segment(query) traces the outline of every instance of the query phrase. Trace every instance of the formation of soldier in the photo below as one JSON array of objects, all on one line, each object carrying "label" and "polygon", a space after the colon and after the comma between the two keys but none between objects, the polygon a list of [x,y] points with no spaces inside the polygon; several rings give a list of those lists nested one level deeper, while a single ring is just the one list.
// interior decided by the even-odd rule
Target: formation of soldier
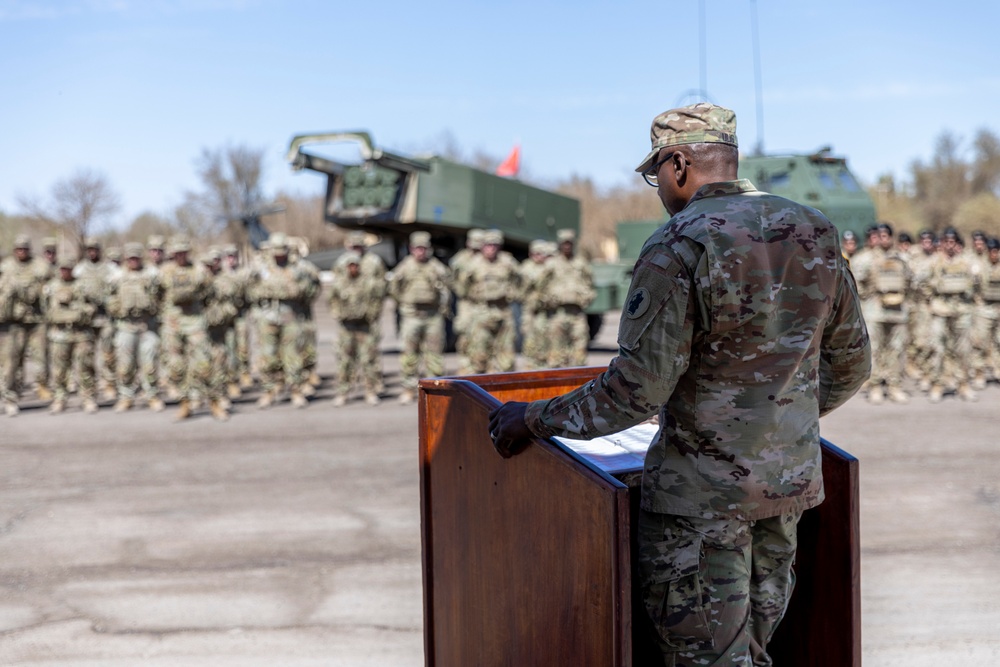
[{"label": "formation of soldier", "polygon": [[[210,250],[195,258],[188,239],[151,236],[146,244],[127,243],[112,262],[96,239],[86,239],[83,258],[57,257],[55,239],[44,240],[44,258],[34,258],[29,237],[18,236],[12,255],[0,263],[0,399],[8,416],[18,414],[28,353],[36,357],[35,391],[54,415],[66,411],[69,394],[78,392],[84,413],[97,412],[99,400],[114,401],[115,412],[125,412],[143,404],[156,413],[177,402],[176,420],[184,420],[203,405],[219,421],[228,419],[232,402],[254,387],[253,366],[259,378],[258,408],[267,408],[286,395],[294,407],[304,407],[322,381],[316,371],[317,333],[313,310],[321,288],[320,273],[283,234],[273,234],[250,263],[242,261],[236,246]],[[399,311],[401,403],[413,402],[419,377],[443,375],[447,320],[454,309],[460,374],[514,370],[515,360],[515,304],[520,304],[524,362],[530,369],[586,364],[588,332],[585,310],[595,296],[589,265],[575,254],[576,239],[573,230],[559,230],[557,243],[534,241],[523,264],[501,249],[505,240],[498,230],[472,230],[466,247],[447,266],[434,256],[429,232],[415,232],[409,239],[409,253],[390,273],[379,256],[367,250],[364,232],[348,233],[345,252],[333,268],[327,303],[338,325],[333,406],[345,405],[359,380],[365,404],[378,405],[385,390],[380,351],[382,314],[388,297],[394,299]]]},{"label": "formation of soldier", "polygon": [[895,238],[891,224],[881,223],[866,230],[864,247],[858,251],[858,240],[852,232],[844,232],[842,247],[856,279],[872,344],[873,368],[867,387],[868,401],[878,404],[888,400],[905,404],[910,397],[903,387],[904,377],[912,378],[932,403],[940,402],[947,392],[955,392],[962,400],[977,401],[977,391],[984,389],[990,380],[1000,380],[1000,241],[977,231],[972,236],[972,246],[967,248],[959,231],[949,227],[939,236],[927,229],[920,233],[916,244],[906,232]]}]

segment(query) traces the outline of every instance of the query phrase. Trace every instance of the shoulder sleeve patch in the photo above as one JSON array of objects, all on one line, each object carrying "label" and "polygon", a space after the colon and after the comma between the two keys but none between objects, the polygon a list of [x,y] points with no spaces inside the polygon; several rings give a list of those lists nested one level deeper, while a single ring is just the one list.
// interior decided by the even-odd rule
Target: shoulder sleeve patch
[{"label": "shoulder sleeve patch", "polygon": [[[619,328],[618,342],[620,347],[631,352],[639,348],[642,339],[650,325],[659,319],[665,305],[672,299],[677,297],[676,292],[686,282],[686,273],[681,265],[674,259],[667,256],[665,266],[661,255],[656,262],[646,262],[637,267],[628,296],[625,302]],[[683,326],[684,321],[674,323],[662,322],[663,326]],[[680,307],[679,311],[683,313],[685,309]]]}]

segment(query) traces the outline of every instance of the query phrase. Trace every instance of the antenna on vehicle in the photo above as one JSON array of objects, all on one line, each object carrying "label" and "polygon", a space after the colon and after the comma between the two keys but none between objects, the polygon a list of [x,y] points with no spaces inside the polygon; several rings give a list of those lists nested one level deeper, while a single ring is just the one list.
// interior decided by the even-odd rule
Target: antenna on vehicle
[{"label": "antenna on vehicle", "polygon": [[675,106],[683,106],[705,101],[715,103],[709,94],[707,88],[707,24],[705,8],[705,0],[699,0],[699,61],[700,65],[699,78],[700,88],[687,90],[677,98]]},{"label": "antenna on vehicle", "polygon": [[754,155],[764,155],[764,128],[762,94],[762,83],[757,6],[756,0],[750,0],[751,11],[752,39],[754,54],[755,89],[756,105],[757,135],[757,141],[754,150]]}]

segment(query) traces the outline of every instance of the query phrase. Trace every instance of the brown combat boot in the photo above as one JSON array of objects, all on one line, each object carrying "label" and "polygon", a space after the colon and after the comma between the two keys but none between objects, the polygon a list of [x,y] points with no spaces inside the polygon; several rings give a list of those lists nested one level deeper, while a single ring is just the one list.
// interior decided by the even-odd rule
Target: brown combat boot
[{"label": "brown combat boot", "polygon": [[879,386],[873,386],[868,393],[868,401],[874,405],[882,404],[884,400],[884,396],[882,388]]},{"label": "brown combat boot", "polygon": [[45,401],[52,400],[54,396],[50,389],[44,384],[39,384],[36,389],[36,393],[39,399]]},{"label": "brown combat boot", "polygon": [[227,387],[227,395],[230,400],[235,400],[241,397],[242,391],[238,383],[230,383]]},{"label": "brown combat boot", "polygon": [[83,412],[87,414],[96,414],[98,411],[98,405],[96,401],[92,398],[86,398],[83,403]]},{"label": "brown combat boot", "polygon": [[364,397],[364,402],[368,405],[372,406],[379,405],[381,401],[379,397],[376,393],[372,392],[367,392]]},{"label": "brown combat boot", "polygon": [[292,391],[291,394],[291,403],[293,407],[298,408],[305,408],[308,404],[307,398],[303,394],[301,391]]},{"label": "brown combat boot", "polygon": [[978,401],[978,396],[967,383],[961,383],[958,388],[957,393],[960,398],[965,401],[974,402]]},{"label": "brown combat boot", "polygon": [[943,396],[943,388],[939,385],[933,385],[930,389],[928,399],[931,403],[938,403],[942,400]]},{"label": "brown combat boot", "polygon": [[157,397],[149,399],[148,404],[149,409],[154,412],[162,412],[165,408],[164,401]]},{"label": "brown combat boot", "polygon": [[258,398],[256,404],[257,408],[262,409],[267,409],[273,404],[274,400],[274,394],[271,392],[266,392]]},{"label": "brown combat boot", "polygon": [[230,415],[219,400],[211,400],[209,405],[211,416],[218,421],[228,421]]},{"label": "brown combat boot", "polygon": [[116,403],[113,408],[114,412],[118,413],[122,413],[128,411],[133,405],[133,400],[126,398],[120,398]]},{"label": "brown combat boot", "polygon": [[414,399],[413,391],[408,389],[404,389],[399,396],[399,403],[404,405],[412,403]]},{"label": "brown combat boot", "polygon": [[247,390],[253,388],[253,379],[250,373],[242,373],[239,381],[239,385],[242,390]]},{"label": "brown combat boot", "polygon": [[192,410],[190,401],[186,398],[180,399],[178,410],[173,421],[181,421],[190,417]]},{"label": "brown combat boot", "polygon": [[65,409],[65,401],[61,399],[53,402],[49,409],[51,414],[58,414],[62,413]]}]

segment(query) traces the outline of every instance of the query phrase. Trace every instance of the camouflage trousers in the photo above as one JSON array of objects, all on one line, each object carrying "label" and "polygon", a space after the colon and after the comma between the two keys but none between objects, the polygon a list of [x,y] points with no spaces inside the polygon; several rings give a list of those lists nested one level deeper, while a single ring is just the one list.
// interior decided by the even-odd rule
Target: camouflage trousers
[{"label": "camouflage trousers", "polygon": [[28,324],[22,323],[9,323],[3,341],[2,360],[3,375],[0,379],[0,395],[4,401],[14,403],[18,401],[24,382],[24,369],[30,343],[36,331],[42,325],[35,323]]},{"label": "camouflage trousers", "polygon": [[908,324],[909,328],[906,358],[920,373],[924,378],[929,378],[931,373],[930,363],[933,347],[931,341],[931,325],[933,317],[927,304],[919,303],[911,312]]},{"label": "camouflage trousers", "polygon": [[402,344],[402,351],[400,359],[402,382],[403,389],[412,391],[416,390],[419,377],[419,370],[422,364],[428,377],[444,375],[444,365],[443,354],[445,343],[445,334],[444,317],[435,310],[425,313],[403,313],[400,329],[400,336]]},{"label": "camouflage trousers", "polygon": [[971,354],[971,331],[972,313],[968,311],[951,316],[934,315],[931,324],[931,356],[929,361],[931,382],[942,387],[954,387],[965,383],[968,376],[968,366]]},{"label": "camouflage trousers", "polygon": [[303,378],[304,380],[316,369],[318,354],[318,329],[315,321],[311,315],[302,320],[302,356]]},{"label": "camouflage trousers", "polygon": [[226,383],[237,383],[241,375],[250,374],[251,370],[250,337],[250,326],[248,316],[244,315],[237,318],[233,326],[226,328],[225,341],[227,359],[226,370]]},{"label": "camouflage trousers", "polygon": [[586,364],[589,339],[589,331],[586,315],[581,308],[569,307],[558,308],[550,312],[547,333],[548,348],[547,363],[548,368],[560,368],[574,366],[582,366]]},{"label": "camouflage trousers", "polygon": [[372,323],[361,321],[341,321],[338,333],[337,350],[338,370],[335,391],[336,396],[346,396],[350,391],[356,375],[360,373],[366,393],[379,393],[381,382],[381,366],[373,363],[373,359],[377,359],[378,345]]},{"label": "camouflage trousers", "polygon": [[235,382],[230,374],[230,369],[227,340],[234,327],[227,325],[220,326],[210,326],[206,328],[207,350],[208,360],[211,370],[208,381],[210,397],[218,399],[224,396],[228,384]]},{"label": "camouflage trousers", "polygon": [[471,312],[475,306],[465,299],[457,299],[455,303],[455,314],[452,324],[452,330],[456,338],[455,346],[458,359],[458,374],[470,374],[471,363],[467,354],[468,331]]},{"label": "camouflage trousers", "polygon": [[141,388],[147,399],[152,399],[158,397],[158,362],[161,340],[156,322],[151,318],[147,320],[139,320],[117,321],[115,338],[117,381],[117,393],[119,398],[134,400],[137,395],[137,389]]},{"label": "camouflage trousers", "polygon": [[97,329],[96,336],[97,354],[100,358],[99,375],[101,384],[110,387],[114,387],[117,381],[116,364],[116,353],[115,340],[116,330],[114,322],[108,317]]},{"label": "camouflage trousers", "polygon": [[513,312],[509,307],[496,307],[481,305],[476,307],[469,321],[466,348],[469,364],[469,373],[476,374],[496,371],[504,373],[515,369],[515,328]]},{"label": "camouflage trousers", "polygon": [[638,522],[638,568],[643,601],[655,631],[655,640],[663,654],[665,667],[759,667],[773,664],[766,652],[766,646],[784,614],[794,586],[793,562],[797,545],[797,526],[801,513],[795,512],[756,521],[683,517],[641,511]]},{"label": "camouflage trousers", "polygon": [[872,353],[872,370],[869,381],[873,387],[877,387],[884,382],[889,388],[901,388],[904,374],[904,356],[906,349],[907,326],[905,322],[889,322],[867,321]]},{"label": "camouflage trousers", "polygon": [[522,340],[522,355],[527,369],[534,369],[545,368],[548,362],[548,334],[547,330],[548,320],[547,313],[543,311],[531,312],[523,308],[521,320]]},{"label": "camouflage trousers", "polygon": [[212,368],[206,328],[203,318],[197,315],[182,315],[173,317],[172,327],[161,329],[161,341],[165,371],[171,383],[178,389],[181,396],[190,400],[197,400],[204,397],[214,401],[221,397],[212,390]]},{"label": "camouflage trousers", "polygon": [[306,333],[303,320],[294,319],[280,322],[269,321],[262,319],[259,326],[259,367],[262,385],[265,392],[276,392],[282,384],[293,389],[299,388],[305,380],[303,350],[306,344]]},{"label": "camouflage trousers", "polygon": [[67,399],[69,382],[75,360],[79,359],[78,389],[81,397],[86,400],[95,398],[95,371],[93,362],[95,353],[95,337],[92,328],[80,329],[50,325],[48,333],[49,343],[48,347],[51,363],[52,388],[55,402],[63,402]]},{"label": "camouflage trousers", "polygon": [[1000,304],[982,304],[976,306],[973,316],[970,335],[971,351],[970,370],[975,373],[989,374],[996,368],[995,359],[996,333],[997,318],[1000,313]]},{"label": "camouflage trousers", "polygon": [[48,387],[50,379],[50,367],[51,363],[50,352],[50,343],[48,335],[48,325],[43,323],[38,325],[33,338],[33,343],[31,346],[31,356],[37,363],[35,379],[36,384],[40,387]]}]

